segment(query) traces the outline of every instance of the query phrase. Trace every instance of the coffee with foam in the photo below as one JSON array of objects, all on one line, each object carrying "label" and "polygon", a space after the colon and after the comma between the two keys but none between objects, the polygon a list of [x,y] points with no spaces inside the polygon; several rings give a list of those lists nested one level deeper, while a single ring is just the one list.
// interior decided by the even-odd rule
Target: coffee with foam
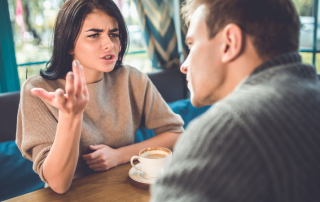
[{"label": "coffee with foam", "polygon": [[[131,162],[132,166],[138,170],[145,172],[149,177],[154,178],[156,177],[160,174],[164,172],[164,168],[167,163],[171,160],[172,153],[170,149],[159,147],[150,147],[145,149],[144,149],[139,152],[139,156],[134,156],[131,158]],[[132,163],[135,159],[139,160],[141,165],[141,168],[137,167]]]},{"label": "coffee with foam", "polygon": [[156,159],[163,158],[169,155],[170,153],[160,150],[154,150],[152,151],[148,151],[142,154],[141,157],[147,158],[150,159]]}]

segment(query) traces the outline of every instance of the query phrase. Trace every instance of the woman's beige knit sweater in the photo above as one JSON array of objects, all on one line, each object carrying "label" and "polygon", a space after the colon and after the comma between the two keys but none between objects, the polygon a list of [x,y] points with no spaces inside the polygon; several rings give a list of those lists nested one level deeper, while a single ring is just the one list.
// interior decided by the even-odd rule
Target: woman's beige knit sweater
[{"label": "woman's beige knit sweater", "polygon": [[[182,133],[184,123],[180,116],[173,113],[150,80],[148,76],[129,66],[125,66],[109,73],[105,73],[103,79],[98,82],[87,85],[90,98],[84,112],[80,143],[80,156],[92,152],[89,148],[90,145],[99,144],[104,144],[113,148],[117,148],[135,143],[134,142],[134,137],[138,127],[142,126],[154,130],[155,135],[168,131],[178,133]],[[37,97],[31,94],[31,89],[35,87],[43,88],[49,92],[52,92],[59,88],[65,89],[65,79],[51,80],[46,80],[39,76],[32,76],[24,84],[21,91],[21,99],[18,114],[16,142],[23,156],[33,162],[33,169],[45,183],[42,170],[43,163],[53,143],[56,132],[58,120],[58,110]],[[74,178],[89,174],[94,171],[89,169],[85,161],[79,158]]]}]

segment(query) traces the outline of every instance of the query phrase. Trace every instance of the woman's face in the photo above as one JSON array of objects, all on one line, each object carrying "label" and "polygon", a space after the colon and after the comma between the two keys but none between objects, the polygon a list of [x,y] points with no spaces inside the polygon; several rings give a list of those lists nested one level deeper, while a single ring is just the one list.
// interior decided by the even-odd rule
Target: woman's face
[{"label": "woman's face", "polygon": [[74,50],[70,53],[73,54],[73,58],[79,60],[83,68],[87,83],[94,82],[101,79],[103,75],[103,72],[109,72],[113,70],[118,59],[118,56],[120,49],[119,29],[117,20],[101,11],[95,11],[87,15],[80,30],[78,37],[75,42]]}]

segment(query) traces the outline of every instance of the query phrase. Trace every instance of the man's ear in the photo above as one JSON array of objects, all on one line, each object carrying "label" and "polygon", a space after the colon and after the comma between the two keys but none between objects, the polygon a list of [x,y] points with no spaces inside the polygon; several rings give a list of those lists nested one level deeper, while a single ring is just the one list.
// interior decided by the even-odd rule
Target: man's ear
[{"label": "man's ear", "polygon": [[223,44],[221,49],[222,53],[222,61],[223,63],[227,63],[234,60],[235,59],[240,55],[243,49],[244,44],[243,42],[243,38],[244,36],[242,31],[238,25],[234,24],[228,24],[222,31],[222,39]]}]

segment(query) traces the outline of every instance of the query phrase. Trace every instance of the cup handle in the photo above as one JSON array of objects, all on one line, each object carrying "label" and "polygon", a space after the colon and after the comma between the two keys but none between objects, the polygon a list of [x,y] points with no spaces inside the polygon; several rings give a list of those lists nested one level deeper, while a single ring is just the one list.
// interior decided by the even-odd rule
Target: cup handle
[{"label": "cup handle", "polygon": [[139,157],[137,156],[133,156],[130,161],[132,166],[136,169],[142,171],[142,169],[135,166],[133,162],[135,159],[139,160]]}]

